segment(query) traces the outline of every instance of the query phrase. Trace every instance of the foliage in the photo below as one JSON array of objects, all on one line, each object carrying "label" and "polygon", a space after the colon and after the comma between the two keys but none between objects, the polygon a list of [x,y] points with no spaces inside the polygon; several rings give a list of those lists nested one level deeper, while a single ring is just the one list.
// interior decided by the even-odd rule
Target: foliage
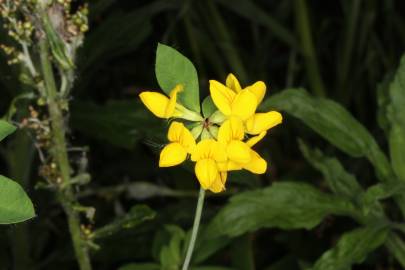
[{"label": "foliage", "polygon": [[[0,42],[5,53],[0,54],[0,84],[2,95],[0,110],[5,119],[21,129],[0,144],[1,172],[16,181],[0,176],[0,223],[33,220],[13,226],[0,226],[0,269],[77,269],[76,255],[70,237],[68,215],[74,212],[83,249],[89,249],[93,269],[148,270],[181,268],[190,236],[198,185],[190,162],[172,169],[157,168],[159,153],[168,141],[162,130],[169,128],[169,122],[157,121],[143,106],[138,97],[142,91],[162,91],[169,96],[180,73],[185,89],[178,99],[190,110],[211,118],[217,109],[209,94],[209,80],[225,81],[226,75],[232,71],[245,86],[262,79],[269,88],[258,111],[280,110],[283,115],[284,123],[256,146],[268,164],[268,172],[263,176],[231,171],[224,192],[219,194],[207,193],[202,222],[190,269],[211,270],[382,269],[405,269],[404,217],[405,213],[405,55],[400,61],[405,45],[404,2],[399,0],[373,1],[329,1],[288,0],[284,1],[242,0],[183,1],[177,0],[123,1],[101,0],[88,2],[88,14],[82,0],[71,3],[67,24],[57,25],[45,16],[17,16],[18,20],[36,20],[32,27],[45,27],[38,34],[26,36],[32,30],[27,24],[18,41],[9,36],[8,28],[1,27]],[[57,90],[54,103],[62,113],[60,129],[65,134],[69,181],[59,186],[55,172],[55,154],[60,153],[46,130],[50,129],[49,98],[41,87],[47,84],[41,60],[49,60]],[[49,55],[41,59],[37,38],[48,37]],[[0,141],[16,128],[0,121]],[[23,45],[27,46],[35,73],[28,67]],[[10,25],[10,20],[2,18],[2,26]],[[4,4],[30,1],[0,1]],[[29,191],[32,204],[23,190]]]}]

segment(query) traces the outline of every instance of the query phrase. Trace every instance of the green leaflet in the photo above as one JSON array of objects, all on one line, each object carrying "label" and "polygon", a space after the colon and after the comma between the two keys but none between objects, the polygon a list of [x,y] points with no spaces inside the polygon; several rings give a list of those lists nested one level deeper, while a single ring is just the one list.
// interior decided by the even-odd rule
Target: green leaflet
[{"label": "green leaflet", "polygon": [[146,205],[136,205],[138,206],[133,206],[127,214],[111,223],[104,226],[94,231],[89,237],[93,239],[97,239],[107,237],[119,232],[122,230],[133,228],[146,221],[153,219],[155,216],[155,212]]},{"label": "green leaflet", "polygon": [[35,213],[33,205],[31,201],[25,192],[19,184],[12,180],[0,175],[0,224],[9,224],[21,222],[25,221],[34,217]]},{"label": "green leaflet", "polygon": [[1,141],[6,137],[12,133],[16,130],[16,127],[3,120],[0,120],[0,141]]},{"label": "green leaflet", "polygon": [[204,100],[202,104],[202,112],[204,117],[207,118],[211,116],[217,109],[215,105],[212,100],[211,96],[207,96]]},{"label": "green leaflet", "polygon": [[357,121],[346,109],[334,101],[323,98],[312,97],[304,89],[288,89],[268,99],[263,103],[262,108],[267,109],[271,108],[285,111],[301,120],[320,135],[344,152],[353,157],[364,157],[368,158],[375,168],[378,176],[383,181],[389,181],[392,177],[393,172],[386,157],[379,147],[374,139],[362,124]]},{"label": "green leaflet", "polygon": [[181,104],[190,109],[200,114],[200,107],[199,88],[197,72],[192,62],[173,48],[159,43],[156,54],[156,64],[155,69],[156,77],[160,86],[165,93],[169,95],[172,89],[178,84],[183,84],[184,90],[178,94],[178,98]]},{"label": "green leaflet", "polygon": [[229,203],[215,216],[208,228],[206,233],[211,237],[217,237],[220,235],[237,236],[247,232],[256,230],[264,227],[268,228],[275,227],[283,229],[296,229],[300,228],[311,229],[320,223],[325,216],[333,214],[350,216],[355,215],[355,210],[353,205],[349,202],[339,197],[321,192],[314,187],[304,183],[283,181],[261,190],[246,192],[237,195],[231,198]]},{"label": "green leaflet", "polygon": [[308,162],[315,168],[321,172],[325,179],[330,189],[336,194],[345,196],[351,199],[353,199],[360,195],[363,191],[362,188],[357,181],[354,175],[347,172],[339,161],[338,159],[326,156],[318,149],[312,149],[305,144],[302,140],[299,140],[299,146],[301,151]]},{"label": "green leaflet", "polygon": [[350,270],[352,265],[354,264],[363,262],[368,254],[384,243],[388,235],[389,231],[387,228],[375,227],[364,227],[344,234],[340,239],[335,247],[324,253],[317,261],[312,269],[313,270]]},{"label": "green leaflet", "polygon": [[398,178],[405,182],[405,110],[405,56],[403,56],[399,67],[392,82],[389,87],[389,94],[390,102],[387,108],[387,117],[390,121],[391,127],[389,134],[389,141],[390,155],[393,169]]}]

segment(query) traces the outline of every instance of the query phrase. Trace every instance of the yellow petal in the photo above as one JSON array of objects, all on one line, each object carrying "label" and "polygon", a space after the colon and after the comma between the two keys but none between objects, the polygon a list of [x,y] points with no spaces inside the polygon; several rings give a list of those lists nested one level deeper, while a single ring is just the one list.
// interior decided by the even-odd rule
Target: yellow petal
[{"label": "yellow petal", "polygon": [[217,81],[213,80],[210,80],[210,91],[211,97],[214,103],[219,110],[225,115],[230,115],[232,111],[232,103],[234,99],[236,94],[233,91]]},{"label": "yellow petal", "polygon": [[182,136],[183,130],[185,128],[183,123],[175,121],[173,121],[170,126],[168,132],[167,137],[170,142],[177,142],[179,143]]},{"label": "yellow petal", "polygon": [[177,165],[181,163],[185,160],[187,156],[187,152],[185,148],[178,143],[170,143],[163,148],[160,154],[159,167],[169,167]]},{"label": "yellow petal", "polygon": [[170,93],[170,97],[169,102],[166,108],[165,115],[166,117],[164,118],[169,118],[173,116],[174,116],[176,103],[177,103],[177,93],[183,90],[183,85],[179,84],[177,84]]},{"label": "yellow petal", "polygon": [[260,81],[258,81],[252,85],[245,88],[244,90],[248,90],[249,91],[255,95],[257,99],[257,104],[259,105],[262,101],[265,95],[266,91],[266,86],[264,82]]},{"label": "yellow petal", "polygon": [[227,165],[227,171],[241,170],[242,168],[242,166],[238,163],[234,162],[230,160],[231,161],[228,161],[226,165]]},{"label": "yellow petal", "polygon": [[232,140],[228,145],[227,148],[227,153],[229,160],[233,161],[237,163],[241,163],[242,164],[247,163],[251,160],[251,156],[250,152],[251,150],[249,146],[245,143],[241,141]]},{"label": "yellow petal", "polygon": [[267,133],[267,131],[264,131],[260,133],[260,134],[249,139],[246,143],[249,147],[253,147],[253,146],[264,138]]},{"label": "yellow petal", "polygon": [[170,126],[169,129],[167,136],[169,141],[178,143],[184,148],[185,148],[188,153],[191,153],[194,149],[196,145],[196,144],[195,140],[191,132],[185,127],[183,123],[179,122],[173,121]]},{"label": "yellow petal", "polygon": [[219,129],[218,133],[218,137],[217,137],[219,142],[226,145],[227,144],[232,140],[242,140],[244,137],[244,127],[243,123],[239,118],[235,117],[231,117],[223,123]]},{"label": "yellow petal", "polygon": [[246,121],[246,130],[249,134],[256,135],[273,127],[281,123],[282,121],[282,116],[279,112],[273,111],[269,111],[271,112],[263,113],[257,113],[250,118]]},{"label": "yellow petal", "polygon": [[213,183],[216,179],[218,175],[218,169],[216,164],[214,160],[212,159],[202,159],[198,161],[197,162],[195,166],[195,173],[201,185],[204,189],[207,189],[212,186]]},{"label": "yellow petal", "polygon": [[191,158],[192,161],[198,161],[204,159],[212,159],[218,162],[224,162],[228,159],[227,158],[226,152],[224,146],[213,139],[204,139],[199,142],[192,153]]},{"label": "yellow petal", "polygon": [[237,93],[241,91],[241,87],[239,82],[235,76],[231,73],[227,76],[226,81],[226,86],[231,89],[235,92]]},{"label": "yellow petal", "polygon": [[239,92],[232,103],[232,108],[231,106],[232,111],[232,115],[236,116],[242,119],[243,120],[245,120],[252,116],[255,112],[257,107],[257,100],[256,96],[252,93],[244,90],[244,91]]},{"label": "yellow petal", "polygon": [[169,102],[169,98],[162,94],[157,92],[152,92],[147,91],[143,92],[139,95],[141,100],[146,107],[156,116],[160,118],[168,118],[166,112]]},{"label": "yellow petal", "polygon": [[258,174],[262,174],[266,172],[267,168],[267,162],[256,152],[252,150],[251,151],[251,160],[247,164],[243,164],[243,168],[253,173]]},{"label": "yellow petal", "polygon": [[219,173],[218,173],[217,177],[213,183],[209,188],[209,190],[215,193],[217,193],[221,192],[225,190],[225,185],[227,177],[227,172],[221,172]]}]

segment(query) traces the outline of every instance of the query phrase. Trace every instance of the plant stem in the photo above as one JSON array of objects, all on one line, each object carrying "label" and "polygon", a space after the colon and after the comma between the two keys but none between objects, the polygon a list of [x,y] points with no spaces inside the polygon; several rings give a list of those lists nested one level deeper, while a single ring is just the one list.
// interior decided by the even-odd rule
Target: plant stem
[{"label": "plant stem", "polygon": [[67,145],[65,137],[65,131],[63,111],[58,100],[57,89],[51,62],[49,58],[49,48],[46,39],[42,38],[39,42],[40,52],[40,56],[42,71],[45,83],[48,108],[51,122],[52,134],[52,143],[53,147],[51,153],[59,171],[61,179],[57,192],[58,198],[67,216],[69,228],[76,257],[81,270],[91,270],[91,267],[88,248],[82,236],[80,225],[80,219],[77,212],[73,209],[76,201],[70,182],[70,176],[71,168],[68,158]]},{"label": "plant stem", "polygon": [[195,244],[200,223],[203,206],[204,203],[205,191],[201,186],[200,188],[196,211],[191,236],[187,250],[185,260],[183,265],[182,270],[188,270]]}]

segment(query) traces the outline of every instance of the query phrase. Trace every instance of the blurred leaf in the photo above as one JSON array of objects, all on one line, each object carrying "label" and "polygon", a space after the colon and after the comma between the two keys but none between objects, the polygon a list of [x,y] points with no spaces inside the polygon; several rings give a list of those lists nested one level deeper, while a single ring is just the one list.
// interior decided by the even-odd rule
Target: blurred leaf
[{"label": "blurred leaf", "polygon": [[116,220],[111,223],[104,226],[94,231],[90,236],[93,239],[97,239],[107,237],[112,235],[122,230],[129,229],[133,228],[144,222],[152,219],[155,217],[156,213],[147,206],[145,205],[138,205],[132,207],[127,214],[122,217],[120,217]]},{"label": "blurred leaf", "polygon": [[257,23],[266,27],[270,30],[270,32],[276,36],[282,41],[294,48],[297,47],[295,38],[288,28],[281,24],[267,12],[266,13],[267,9],[262,8],[256,5],[254,1],[238,0],[232,2],[230,5],[228,0],[218,0],[218,2],[226,8],[251,21]]},{"label": "blurred leaf", "polygon": [[[141,44],[152,32],[151,19],[155,16],[163,11],[174,8],[176,5],[171,1],[152,1],[146,5],[127,13],[121,11],[112,13],[101,20],[101,24],[92,28],[90,32],[86,35],[86,38],[82,48],[78,51],[78,65],[80,77],[75,89],[86,89],[92,81],[94,75],[100,68],[107,64],[110,60],[134,51],[138,49]],[[108,0],[104,5],[109,5]]]},{"label": "blurred leaf", "polygon": [[207,229],[207,234],[211,237],[216,237],[220,235],[237,236],[247,232],[256,230],[263,227],[268,228],[275,227],[283,229],[296,229],[300,228],[311,229],[320,223],[326,216],[330,214],[351,216],[355,214],[354,206],[348,201],[336,196],[323,193],[308,184],[296,182],[281,182],[260,190],[241,193],[232,197],[229,202],[214,218]]},{"label": "blurred leaf", "polygon": [[119,270],[159,270],[161,269],[159,264],[153,263],[132,263],[123,266],[118,269]]},{"label": "blurred leaf", "polygon": [[160,261],[162,270],[170,270],[179,269],[183,261],[182,252],[182,245],[185,238],[185,232],[180,228],[174,225],[166,225],[165,228],[171,235],[170,241],[167,245],[163,246],[160,252]]},{"label": "blurred leaf", "polygon": [[202,229],[201,228],[198,236],[196,245],[195,250],[193,254],[192,260],[193,264],[198,264],[203,262],[221,249],[228,245],[231,241],[232,240],[228,237],[224,237],[224,236],[213,239],[204,239],[204,230]]},{"label": "blurred leaf", "polygon": [[235,270],[234,268],[230,268],[221,266],[197,266],[195,267],[190,267],[191,270]]},{"label": "blurred leaf", "polygon": [[340,239],[335,247],[324,253],[320,259],[315,264],[312,270],[350,270],[352,265],[363,262],[368,254],[383,244],[388,236],[389,231],[387,228],[375,227],[364,227],[344,234]]},{"label": "blurred leaf", "polygon": [[276,109],[285,111],[301,120],[311,128],[331,143],[349,155],[355,157],[367,157],[374,166],[379,177],[384,181],[389,181],[392,177],[392,171],[389,163],[386,157],[379,147],[374,139],[361,123],[360,123],[343,107],[337,103],[331,100],[323,98],[312,97],[304,89],[288,89],[267,99],[262,106],[263,109]]},{"label": "blurred leaf", "polygon": [[3,120],[0,120],[0,141],[1,141],[6,137],[12,133],[16,130],[16,127]]},{"label": "blurred leaf", "polygon": [[156,77],[160,86],[165,93],[169,95],[172,89],[178,84],[183,84],[184,90],[177,95],[181,104],[190,109],[196,112],[200,113],[200,107],[199,88],[197,72],[193,64],[190,60],[174,49],[159,42],[156,54],[156,64],[155,69]]},{"label": "blurred leaf", "polygon": [[0,224],[9,224],[21,222],[25,221],[34,217],[35,215],[35,211],[33,205],[31,201],[25,192],[18,183],[12,180],[0,175]]},{"label": "blurred leaf", "polygon": [[301,151],[308,162],[315,168],[321,172],[330,189],[336,194],[345,196],[352,199],[357,197],[363,192],[362,188],[359,184],[354,176],[346,171],[340,162],[335,158],[328,157],[323,154],[319,149],[312,149],[307,146],[302,140],[299,140],[299,146]]},{"label": "blurred leaf", "polygon": [[401,62],[394,79],[390,85],[389,89],[390,103],[387,108],[388,112],[388,118],[391,123],[391,127],[389,135],[389,139],[390,153],[392,165],[394,170],[396,174],[401,180],[405,181],[405,109],[405,55],[401,58]]},{"label": "blurred leaf", "polygon": [[230,247],[231,254],[231,263],[235,269],[242,270],[255,270],[255,264],[253,248],[253,243],[252,234],[246,234],[234,239]]},{"label": "blurred leaf", "polygon": [[204,117],[207,118],[211,116],[217,109],[211,97],[212,96],[207,96],[204,100],[202,104],[202,112]]},{"label": "blurred leaf", "polygon": [[71,123],[74,128],[97,139],[108,142],[116,146],[131,149],[141,138],[146,137],[151,140],[165,136],[161,132],[162,122],[155,118],[150,116],[150,113],[137,101],[109,101],[106,105],[102,106],[87,102],[80,102],[78,101],[71,104]]}]

